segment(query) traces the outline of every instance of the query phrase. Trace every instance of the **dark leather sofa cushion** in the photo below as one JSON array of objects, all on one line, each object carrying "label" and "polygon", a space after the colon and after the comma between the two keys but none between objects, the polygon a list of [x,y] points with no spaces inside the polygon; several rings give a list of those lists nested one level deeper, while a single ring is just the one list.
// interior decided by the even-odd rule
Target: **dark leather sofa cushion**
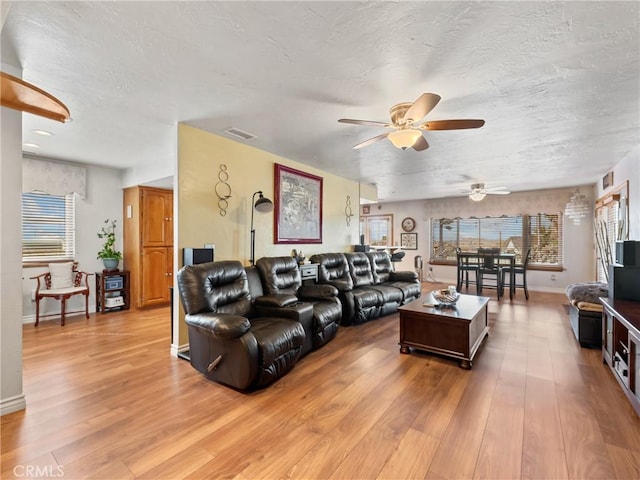
[{"label": "dark leather sofa cushion", "polygon": [[374,280],[370,262],[367,256],[364,252],[354,252],[345,254],[349,267],[351,278],[353,282],[354,288],[372,285],[374,284]]},{"label": "dark leather sofa cushion", "polygon": [[421,294],[421,285],[417,282],[395,281],[385,283],[385,285],[390,287],[394,287],[398,289],[402,292],[403,296],[402,303],[406,303],[413,300],[418,298]]},{"label": "dark leather sofa cushion", "polygon": [[255,386],[259,387],[270,384],[293,368],[300,355],[305,336],[304,330],[301,324],[293,320],[271,317],[254,319],[251,322],[251,331],[256,339],[260,353],[260,360],[259,371]]},{"label": "dark leather sofa cushion", "polygon": [[348,293],[353,298],[354,310],[351,318],[349,324],[359,324],[369,320],[374,319],[379,317],[382,306],[384,303],[381,293],[376,290],[364,287],[360,288],[357,288]]},{"label": "dark leather sofa cushion", "polygon": [[266,294],[287,294],[296,295],[297,291],[301,284],[301,278],[299,269],[296,260],[292,257],[262,257],[256,261],[256,266],[260,273],[263,283],[263,287]]},{"label": "dark leather sofa cushion", "polygon": [[341,292],[347,291],[353,289],[353,283],[349,271],[349,266],[344,253],[325,253],[323,254],[315,254],[310,257],[310,262],[319,264],[318,271],[318,279],[319,283],[333,285]]},{"label": "dark leather sofa cushion", "polygon": [[380,284],[369,287],[381,293],[384,303],[389,303],[393,302],[398,304],[398,307],[402,302],[404,298],[403,293],[401,289],[394,286],[389,285],[385,284]]},{"label": "dark leather sofa cushion", "polygon": [[186,314],[193,314],[206,311],[230,313],[247,316],[251,309],[251,303],[246,273],[241,263],[237,261],[221,261],[192,265],[179,271],[177,278],[181,298]]}]

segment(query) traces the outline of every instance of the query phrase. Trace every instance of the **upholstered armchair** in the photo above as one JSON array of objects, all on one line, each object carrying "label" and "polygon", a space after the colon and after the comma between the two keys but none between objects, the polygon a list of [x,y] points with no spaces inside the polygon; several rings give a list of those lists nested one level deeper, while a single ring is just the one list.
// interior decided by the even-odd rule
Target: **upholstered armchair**
[{"label": "upholstered armchair", "polygon": [[75,295],[83,295],[85,300],[85,307],[84,312],[87,319],[89,318],[88,306],[89,294],[89,289],[88,276],[92,274],[78,270],[78,266],[76,262],[66,262],[62,263],[51,263],[47,272],[29,278],[36,280],[37,284],[35,292],[36,312],[35,328],[39,325],[40,318],[52,316],[57,314],[40,315],[40,301],[45,298],[51,298],[61,302],[60,310],[61,326],[65,326],[66,314],[75,312],[66,312],[66,301]]},{"label": "upholstered armchair", "polygon": [[[295,296],[300,302],[312,304],[313,308],[313,322],[311,328],[307,333],[312,339],[312,348],[318,348],[332,339],[336,334],[342,315],[342,307],[338,297],[338,291],[334,286],[318,284],[314,285],[302,285],[300,271],[296,259],[288,256],[281,257],[263,257],[257,260],[256,265],[261,277],[266,298],[273,303],[274,297],[285,299],[290,296]],[[255,302],[257,308],[264,304],[264,299],[256,298]]]},{"label": "upholstered armchair", "polygon": [[185,266],[178,272],[177,280],[180,297],[186,313],[185,320],[188,326],[191,365],[211,380],[242,390],[259,388],[269,385],[292,369],[300,355],[305,337],[304,329],[300,323],[291,319],[274,315],[264,316],[257,313],[252,302],[247,274],[241,263],[237,261],[221,261]]}]

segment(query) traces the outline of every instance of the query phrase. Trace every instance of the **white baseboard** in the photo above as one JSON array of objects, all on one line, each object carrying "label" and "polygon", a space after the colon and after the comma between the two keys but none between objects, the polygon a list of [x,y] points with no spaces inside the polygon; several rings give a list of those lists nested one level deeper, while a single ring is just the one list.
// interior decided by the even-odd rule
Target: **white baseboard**
[{"label": "white baseboard", "polygon": [[19,395],[15,396],[4,399],[0,399],[0,416],[4,416],[6,414],[12,413],[17,411],[26,409],[26,399],[24,393]]},{"label": "white baseboard", "polygon": [[172,356],[177,357],[179,353],[181,353],[189,351],[189,344],[178,345],[172,344],[171,346],[170,353]]},{"label": "white baseboard", "polygon": [[[47,317],[43,318],[41,317],[40,322],[51,321],[55,321],[60,322],[60,313],[53,312],[51,313],[46,313],[43,315],[47,315]],[[22,316],[22,324],[34,324],[36,319],[35,314],[30,315]],[[83,310],[81,311],[67,312],[65,315],[66,318],[81,315],[85,316],[85,311]],[[90,306],[89,310],[89,314],[96,313],[95,307],[91,308]]]}]

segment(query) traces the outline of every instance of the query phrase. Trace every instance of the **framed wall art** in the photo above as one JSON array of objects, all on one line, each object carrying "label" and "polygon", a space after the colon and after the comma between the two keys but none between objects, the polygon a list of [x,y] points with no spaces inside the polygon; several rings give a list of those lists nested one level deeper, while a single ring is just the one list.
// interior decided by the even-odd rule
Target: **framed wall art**
[{"label": "framed wall art", "polygon": [[305,244],[322,243],[322,205],[323,181],[322,177],[317,176],[275,163],[275,189],[274,244]]},{"label": "framed wall art", "polygon": [[417,250],[417,233],[400,233],[400,243],[403,249],[408,250]]}]

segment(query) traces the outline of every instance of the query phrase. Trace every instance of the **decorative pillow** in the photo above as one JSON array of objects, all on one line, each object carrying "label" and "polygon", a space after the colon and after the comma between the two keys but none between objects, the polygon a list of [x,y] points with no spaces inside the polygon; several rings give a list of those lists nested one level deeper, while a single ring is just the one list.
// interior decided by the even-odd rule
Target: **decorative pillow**
[{"label": "decorative pillow", "polygon": [[73,268],[73,262],[66,263],[49,263],[49,269],[51,276],[51,289],[58,289],[69,288],[73,286],[73,276],[72,272]]}]

